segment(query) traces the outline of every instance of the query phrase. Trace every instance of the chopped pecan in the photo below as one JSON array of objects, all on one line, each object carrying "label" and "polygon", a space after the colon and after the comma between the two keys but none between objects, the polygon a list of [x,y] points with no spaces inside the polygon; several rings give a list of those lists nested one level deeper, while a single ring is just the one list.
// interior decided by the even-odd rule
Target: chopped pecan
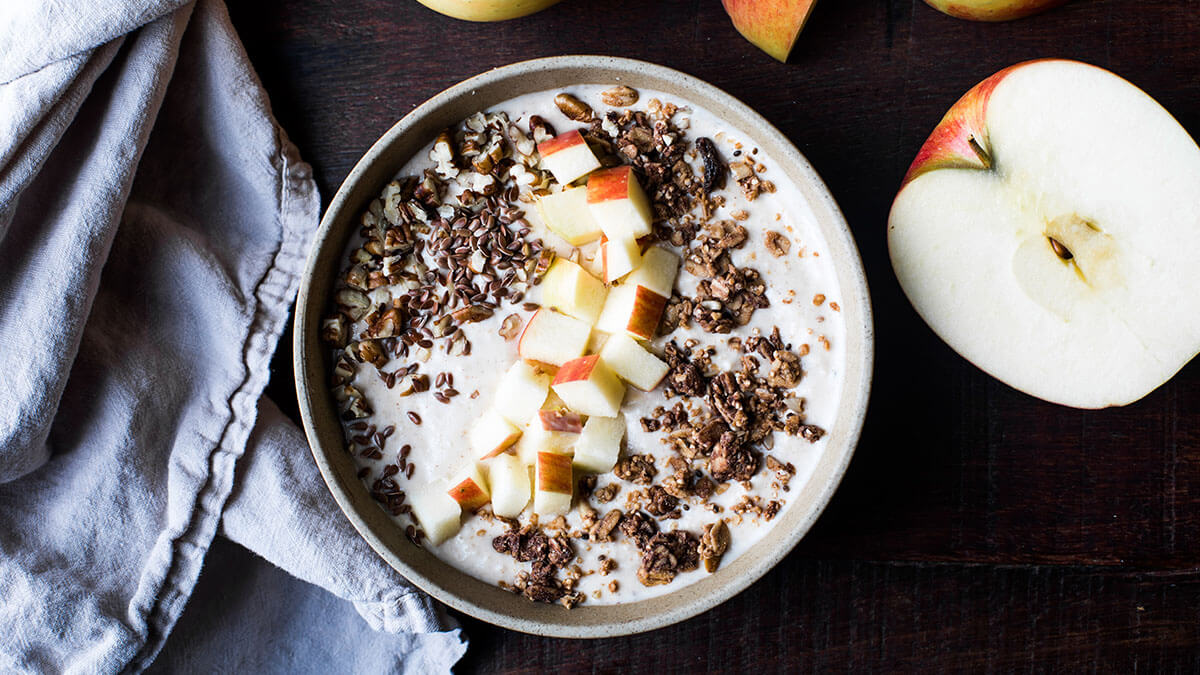
[{"label": "chopped pecan", "polygon": [[783,257],[789,252],[791,243],[787,236],[777,231],[767,231],[765,237],[765,244],[768,251],[775,257]]},{"label": "chopped pecan", "polygon": [[698,550],[698,555],[704,563],[706,571],[710,573],[714,572],[718,569],[722,556],[728,549],[730,542],[730,533],[724,521],[719,520],[713,523],[706,525],[700,539]]},{"label": "chopped pecan", "polygon": [[717,480],[723,482],[732,481],[745,481],[751,478],[758,468],[758,459],[755,453],[745,444],[740,436],[733,432],[725,432],[711,454],[709,460],[709,473]]},{"label": "chopped pecan", "polygon": [[613,532],[621,522],[623,514],[619,509],[614,509],[610,511],[589,530],[589,539],[594,542],[603,542],[612,541],[613,537]]}]

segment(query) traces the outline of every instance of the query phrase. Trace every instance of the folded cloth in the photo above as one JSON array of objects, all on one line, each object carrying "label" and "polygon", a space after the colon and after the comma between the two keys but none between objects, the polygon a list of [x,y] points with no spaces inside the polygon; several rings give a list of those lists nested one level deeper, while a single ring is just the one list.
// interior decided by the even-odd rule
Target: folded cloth
[{"label": "folded cloth", "polygon": [[[0,672],[108,672],[145,669],[158,654],[188,601],[218,528],[252,552],[333,594],[307,606],[350,601],[378,631],[362,648],[390,650],[391,671],[413,663],[430,670],[447,669],[465,649],[458,631],[447,632],[430,602],[370,553],[327,494],[298,429],[260,399],[320,206],[310,171],[276,123],[220,0],[45,1],[0,4],[0,394]],[[308,616],[276,627],[275,646],[326,638],[325,627]],[[312,587],[278,573],[254,573],[262,598]],[[228,625],[255,621],[255,616],[230,616]],[[354,648],[355,634],[336,638]]]}]

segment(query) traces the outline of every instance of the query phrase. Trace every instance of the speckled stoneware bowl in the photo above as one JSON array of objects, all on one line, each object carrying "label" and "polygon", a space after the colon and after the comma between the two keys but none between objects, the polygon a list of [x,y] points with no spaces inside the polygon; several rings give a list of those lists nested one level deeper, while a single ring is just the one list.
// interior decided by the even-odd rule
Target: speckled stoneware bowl
[{"label": "speckled stoneware bowl", "polygon": [[[681,72],[634,60],[594,56],[565,56],[523,62],[492,70],[447,89],[408,114],[378,140],[352,170],[333,199],[321,223],[299,291],[294,330],[294,364],[301,414],[315,460],[340,508],[377,553],[412,582],[451,607],[497,625],[539,635],[580,638],[595,638],[643,632],[686,619],[713,607],[745,589],[786,556],[809,529],[832,496],[852,456],[866,411],[873,360],[873,330],[866,282],[859,255],[838,206],[810,164],[783,135],[749,107],[716,88]],[[558,605],[537,604],[466,575],[410,543],[357,478],[353,458],[346,452],[336,406],[328,386],[329,361],[318,332],[331,288],[341,268],[344,247],[356,228],[356,217],[401,167],[442,129],[472,114],[521,94],[587,83],[619,83],[666,92],[707,108],[774,158],[811,206],[834,261],[841,293],[847,345],[844,386],[837,419],[830,429],[824,451],[808,483],[790,496],[792,503],[776,521],[771,534],[718,572],[663,596],[625,604],[605,606],[582,605],[569,611]]]}]

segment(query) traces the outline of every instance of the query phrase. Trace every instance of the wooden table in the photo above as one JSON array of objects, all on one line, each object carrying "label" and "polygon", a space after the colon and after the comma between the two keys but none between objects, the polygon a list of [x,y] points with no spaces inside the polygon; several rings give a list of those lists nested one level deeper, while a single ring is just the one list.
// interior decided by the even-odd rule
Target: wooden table
[{"label": "wooden table", "polygon": [[[1112,69],[1153,94],[1195,135],[1200,136],[1200,4],[1193,0],[1081,0],[1040,17],[996,26],[948,19],[916,0],[823,0],[787,65],[776,63],[737,36],[717,1],[570,0],[532,17],[491,25],[456,22],[406,0],[260,0],[231,3],[232,15],[283,125],[311,164],[327,201],[359,156],[397,119],[439,90],[488,68],[534,57],[572,53],[611,54],[650,60],[696,75],[744,100],[784,131],[823,175],[844,210],[864,257],[875,305],[878,345],[873,401],[861,444],[840,490],[812,532],[776,569],[734,600],[689,621],[639,637],[586,642],[535,638],[463,619],[472,642],[463,670],[573,670],[657,672],[680,664],[690,670],[926,670],[1200,670],[1200,413],[1200,366],[1194,363],[1145,400],[1121,410],[1079,411],[1042,403],[999,383],[958,357],[922,323],[900,291],[887,259],[884,229],[891,198],[920,143],[950,105],[971,85],[1006,65],[1041,56],[1073,57]],[[284,338],[270,391],[294,411],[288,338]]]}]

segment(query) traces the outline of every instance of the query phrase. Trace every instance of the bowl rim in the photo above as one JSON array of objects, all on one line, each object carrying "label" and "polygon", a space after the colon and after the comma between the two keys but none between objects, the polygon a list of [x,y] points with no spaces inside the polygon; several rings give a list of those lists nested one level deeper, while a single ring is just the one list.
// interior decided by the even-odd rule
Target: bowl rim
[{"label": "bowl rim", "polygon": [[[345,178],[324,213],[309,252],[298,291],[293,326],[293,365],[301,418],[314,460],[340,509],[376,553],[414,585],[454,609],[497,626],[542,636],[576,638],[601,638],[635,634],[659,628],[694,617],[730,599],[764,576],[795,548],[827,506],[842,479],[856,449],[868,407],[874,363],[874,322],[867,280],[860,253],[845,218],[824,181],[787,136],[749,106],[715,86],[681,71],[636,59],[596,55],[568,55],[532,59],[497,67],[448,87],[407,113],[370,146]],[[320,444],[320,423],[313,410],[314,396],[330,396],[322,378],[313,384],[308,378],[310,353],[323,362],[317,328],[327,302],[328,288],[313,288],[314,275],[325,247],[336,245],[340,255],[347,233],[333,229],[342,212],[350,207],[351,192],[375,162],[384,161],[383,152],[422,119],[465,94],[514,76],[526,77],[535,72],[591,69],[619,70],[634,78],[645,76],[673,82],[699,97],[714,100],[737,112],[750,128],[736,127],[761,142],[769,134],[778,148],[772,155],[778,165],[809,184],[801,187],[815,214],[823,209],[826,221],[817,216],[817,225],[828,245],[842,256],[834,261],[844,305],[858,311],[843,312],[847,337],[856,332],[860,343],[856,355],[846,350],[847,377],[843,379],[838,419],[850,414],[839,456],[824,476],[825,481],[798,523],[737,577],[707,593],[698,594],[664,611],[651,611],[630,619],[581,624],[554,620],[555,615],[565,619],[585,608],[594,611],[648,601],[594,607],[584,605],[569,612],[554,606],[560,614],[529,619],[498,611],[444,587],[409,564],[374,530],[357,508],[351,490],[366,491],[361,481],[348,486],[332,465],[331,451],[346,455],[344,448],[325,448]],[[696,587],[698,582],[649,600],[662,600]],[[738,558],[745,558],[763,544],[761,540]],[[820,460],[810,480],[814,480],[821,466]],[[835,451],[831,443],[821,453]],[[857,378],[851,382],[849,375],[857,370]]]}]

